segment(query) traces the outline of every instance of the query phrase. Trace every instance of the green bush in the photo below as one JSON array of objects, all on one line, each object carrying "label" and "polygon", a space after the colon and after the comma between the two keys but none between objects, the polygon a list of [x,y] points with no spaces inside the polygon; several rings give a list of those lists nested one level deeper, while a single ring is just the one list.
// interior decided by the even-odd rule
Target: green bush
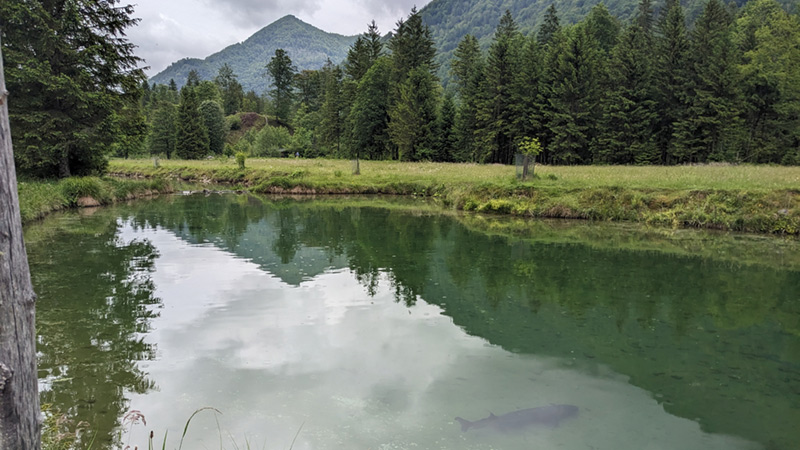
[{"label": "green bush", "polygon": [[287,129],[283,127],[278,127],[266,126],[257,134],[253,143],[251,150],[254,156],[267,157],[275,157],[280,156],[280,150],[288,148],[292,142],[292,137]]},{"label": "green bush", "polygon": [[62,180],[59,184],[62,193],[70,205],[76,205],[79,198],[86,197],[91,197],[102,203],[106,203],[110,200],[104,190],[101,180],[96,177],[73,177]]},{"label": "green bush", "polygon": [[243,152],[237,152],[235,156],[236,161],[238,166],[241,170],[245,169],[246,154]]}]

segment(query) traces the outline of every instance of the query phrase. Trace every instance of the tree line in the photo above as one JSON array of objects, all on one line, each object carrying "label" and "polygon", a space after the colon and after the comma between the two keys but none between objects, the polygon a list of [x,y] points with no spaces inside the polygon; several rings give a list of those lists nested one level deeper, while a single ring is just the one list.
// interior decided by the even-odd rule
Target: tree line
[{"label": "tree line", "polygon": [[773,0],[753,0],[740,9],[711,0],[690,27],[679,0],[670,0],[656,13],[650,0],[641,0],[633,21],[622,25],[601,2],[583,20],[573,25],[561,26],[555,6],[550,6],[539,29],[525,37],[508,11],[502,16],[488,49],[481,49],[477,39],[468,34],[459,42],[449,66],[453,81],[445,91],[437,77],[436,50],[429,30],[416,10],[398,24],[388,40],[382,39],[374,23],[355,41],[342,65],[329,62],[321,70],[297,72],[286,53],[279,49],[267,66],[272,85],[258,112],[266,112],[291,128],[280,132],[271,127],[244,137],[235,149],[257,155],[275,155],[269,149],[287,148],[308,157],[446,161],[511,164],[532,137],[542,143],[538,161],[555,164],[674,164],[711,162],[800,164],[800,21]]},{"label": "tree line", "polygon": [[288,153],[311,157],[446,161],[509,164],[534,141],[541,144],[536,160],[552,164],[674,164],[711,162],[800,164],[800,18],[785,11],[775,0],[752,0],[740,8],[710,0],[695,21],[689,25],[679,0],[669,0],[656,11],[650,0],[641,0],[634,18],[624,25],[601,3],[576,25],[562,25],[552,4],[539,28],[524,36],[508,10],[501,18],[487,49],[469,34],[460,41],[448,66],[451,81],[443,88],[432,35],[415,8],[384,38],[374,23],[355,41],[341,65],[330,61],[319,70],[296,71],[289,54],[279,49],[263,69],[271,85],[265,95],[243,89],[231,67],[224,65],[212,80],[203,80],[193,71],[185,86],[147,84],[131,45],[121,38],[112,44],[71,47],[60,37],[73,32],[77,41],[90,34],[73,31],[89,25],[115,33],[137,23],[126,9],[104,10],[97,1],[80,0],[103,13],[89,16],[26,7],[21,0],[3,1],[3,36],[12,102],[11,119],[18,168],[37,177],[102,172],[108,153],[123,157],[151,154],[190,159],[239,152],[255,156],[273,156]]}]

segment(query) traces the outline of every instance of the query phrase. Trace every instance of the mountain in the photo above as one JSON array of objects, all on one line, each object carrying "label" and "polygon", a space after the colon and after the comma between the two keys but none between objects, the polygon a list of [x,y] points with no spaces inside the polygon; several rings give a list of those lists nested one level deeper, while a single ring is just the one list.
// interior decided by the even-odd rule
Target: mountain
[{"label": "mountain", "polygon": [[[598,4],[600,0],[434,0],[419,11],[424,21],[429,27],[438,51],[436,62],[440,65],[440,76],[444,79],[448,79],[449,65],[452,55],[460,40],[467,34],[471,34],[477,38],[484,49],[488,48],[501,16],[506,10],[510,11],[521,32],[526,35],[538,29],[546,10],[551,4],[555,5],[561,25],[576,23],[585,17],[594,6]],[[603,2],[612,15],[626,21],[635,14],[639,0],[608,0]],[[695,3],[704,3],[704,0],[689,0],[683,4],[688,8]],[[662,5],[664,1],[654,0],[653,5],[656,9]]]},{"label": "mountain", "polygon": [[204,59],[190,58],[181,59],[150,79],[151,83],[167,84],[173,78],[179,87],[184,84],[190,70],[197,70],[201,79],[213,79],[217,74],[219,67],[226,63],[231,66],[246,91],[251,89],[261,94],[268,86],[268,81],[263,75],[266,71],[265,67],[278,48],[286,50],[294,65],[300,70],[321,68],[329,57],[335,64],[343,61],[351,44],[356,40],[357,36],[345,36],[325,32],[302,21],[291,15],[287,15],[260,30],[243,42],[232,45]]}]

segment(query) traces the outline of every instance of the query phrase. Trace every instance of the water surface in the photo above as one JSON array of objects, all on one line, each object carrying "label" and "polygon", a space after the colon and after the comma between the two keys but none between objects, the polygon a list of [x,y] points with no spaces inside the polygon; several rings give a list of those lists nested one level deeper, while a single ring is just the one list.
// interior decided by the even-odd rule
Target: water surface
[{"label": "water surface", "polygon": [[[287,448],[296,436],[293,449],[531,449],[793,449],[800,440],[800,278],[796,241],[703,232],[652,232],[605,225],[536,223],[510,225],[502,220],[440,215],[406,208],[361,206],[346,202],[300,202],[244,196],[175,196],[80,214],[61,214],[25,230],[37,294],[42,402],[90,424],[103,447],[145,446],[152,429],[158,449],[167,431],[167,448],[176,448],[187,419],[200,407],[211,406],[222,412],[202,411],[193,419],[183,448]],[[454,416],[470,420],[553,404],[576,405],[580,413],[554,428],[533,425],[509,432],[490,428],[462,432]],[[125,422],[126,411],[140,410],[148,424]]]}]

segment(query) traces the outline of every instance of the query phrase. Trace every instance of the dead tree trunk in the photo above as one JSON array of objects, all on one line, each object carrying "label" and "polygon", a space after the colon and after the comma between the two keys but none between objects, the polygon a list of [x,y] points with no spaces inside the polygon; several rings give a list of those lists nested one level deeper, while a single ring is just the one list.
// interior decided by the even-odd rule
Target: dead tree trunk
[{"label": "dead tree trunk", "polygon": [[2,48],[0,45],[0,450],[36,450],[40,448],[39,406],[35,346],[35,295],[32,288],[26,252],[23,239],[11,138],[8,117],[7,97],[2,60]]}]

